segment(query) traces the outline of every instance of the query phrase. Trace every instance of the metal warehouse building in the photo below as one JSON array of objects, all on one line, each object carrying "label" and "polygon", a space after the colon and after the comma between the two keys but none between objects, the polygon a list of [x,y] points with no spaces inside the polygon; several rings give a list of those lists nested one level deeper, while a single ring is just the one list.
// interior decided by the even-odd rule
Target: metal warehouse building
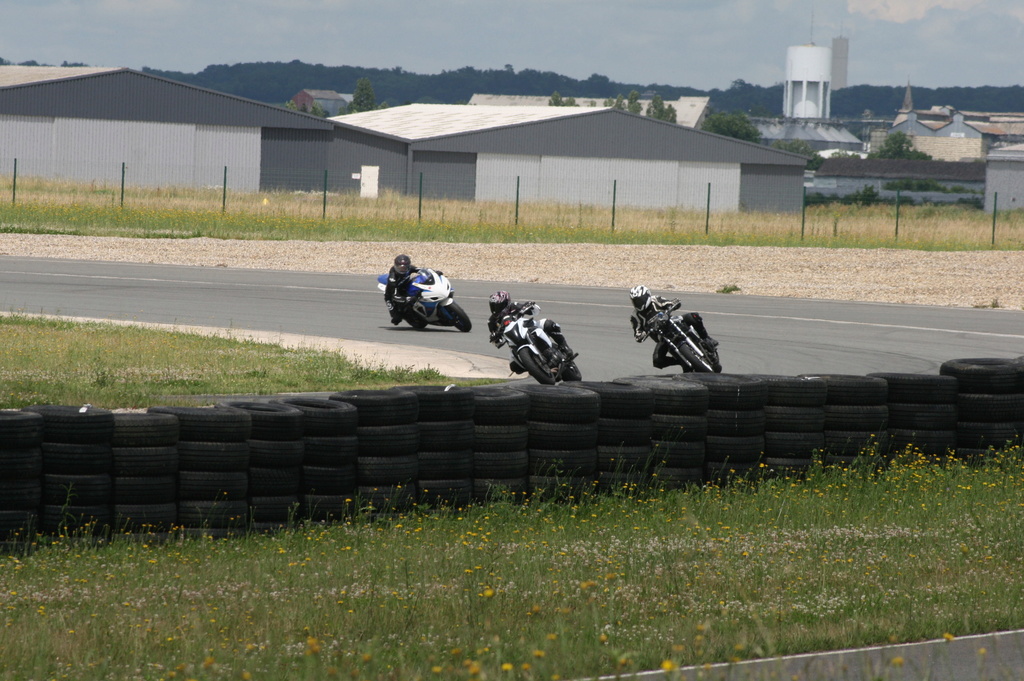
[{"label": "metal warehouse building", "polygon": [[223,186],[244,191],[281,186],[322,185],[334,124],[318,117],[185,84],[129,69],[115,68],[0,66],[0,174],[12,173],[16,159],[18,175],[119,183],[123,169],[128,184],[142,186]]},{"label": "metal warehouse building", "polygon": [[1011,210],[1024,208],[1024,145],[1012,145],[988,152],[986,166],[985,203],[986,212]]},{"label": "metal warehouse building", "polygon": [[541,201],[593,205],[617,205],[658,208],[704,209],[709,203],[713,211],[796,211],[801,210],[805,157],[608,108],[542,107],[503,107],[416,104],[332,118],[337,125],[331,158],[359,163],[350,168],[354,175],[368,169],[379,176],[379,186],[406,194],[484,201]]}]

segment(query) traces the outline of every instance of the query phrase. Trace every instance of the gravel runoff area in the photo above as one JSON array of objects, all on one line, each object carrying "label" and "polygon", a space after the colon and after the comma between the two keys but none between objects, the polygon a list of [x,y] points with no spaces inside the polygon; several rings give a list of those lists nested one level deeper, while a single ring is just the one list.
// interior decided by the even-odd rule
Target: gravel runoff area
[{"label": "gravel runoff area", "polygon": [[852,249],[574,244],[456,244],[432,242],[342,242],[222,240],[206,238],[178,239],[148,239],[46,235],[0,234],[0,255],[49,258],[346,273],[376,275],[386,271],[396,253],[408,253],[416,264],[441,268],[455,280],[514,281],[626,288],[642,282],[658,292],[712,292],[737,287],[733,294],[968,307],[995,307],[1024,310],[1024,251],[931,251],[888,249]]}]

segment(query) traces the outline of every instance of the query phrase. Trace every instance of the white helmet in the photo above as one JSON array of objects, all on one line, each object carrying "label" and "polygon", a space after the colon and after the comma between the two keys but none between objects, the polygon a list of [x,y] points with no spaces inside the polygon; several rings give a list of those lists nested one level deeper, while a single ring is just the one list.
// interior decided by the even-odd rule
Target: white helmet
[{"label": "white helmet", "polygon": [[636,309],[641,310],[649,306],[652,298],[650,290],[644,285],[637,285],[631,289],[629,294],[633,304]]}]

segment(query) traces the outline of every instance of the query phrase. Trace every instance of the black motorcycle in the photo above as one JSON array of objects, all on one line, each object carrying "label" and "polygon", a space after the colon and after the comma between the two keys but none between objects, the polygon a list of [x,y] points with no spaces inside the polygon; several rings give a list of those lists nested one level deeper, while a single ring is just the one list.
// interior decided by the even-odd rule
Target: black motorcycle
[{"label": "black motorcycle", "polygon": [[702,338],[682,316],[675,316],[670,313],[680,308],[681,302],[674,299],[667,309],[657,314],[647,326],[646,335],[664,343],[668,351],[681,365],[683,372],[720,373],[722,369],[717,348],[715,345]]},{"label": "black motorcycle", "polygon": [[541,384],[555,384],[561,381],[582,381],[581,372],[575,363],[576,353],[566,354],[550,336],[544,331],[545,319],[534,319],[534,313],[540,311],[540,305],[531,301],[522,304],[514,321],[506,325],[493,341],[496,347],[509,346],[514,361]]}]

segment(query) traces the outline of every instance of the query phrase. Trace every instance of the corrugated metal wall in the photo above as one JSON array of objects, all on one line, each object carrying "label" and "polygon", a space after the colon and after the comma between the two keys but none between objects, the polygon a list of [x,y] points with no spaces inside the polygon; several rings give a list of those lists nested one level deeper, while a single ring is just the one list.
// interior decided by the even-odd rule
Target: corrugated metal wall
[{"label": "corrugated metal wall", "polygon": [[1024,154],[1020,160],[1001,160],[989,159],[986,165],[986,185],[984,205],[985,211],[989,213],[996,210],[1000,212],[1004,211],[1024,208]]},{"label": "corrugated metal wall", "polygon": [[799,212],[803,205],[803,192],[804,174],[803,169],[790,166],[744,165],[742,167],[741,184],[738,195],[739,204],[737,208],[741,210],[768,212]]},{"label": "corrugated metal wall", "polygon": [[476,199],[476,154],[468,153],[420,151],[413,155],[409,193],[419,193],[422,188],[422,196],[430,198],[472,200]]},{"label": "corrugated metal wall", "polygon": [[332,189],[358,191],[360,183],[358,179],[352,179],[352,174],[360,172],[362,166],[376,166],[380,168],[379,189],[407,193],[411,191],[409,184],[409,169],[408,143],[404,141],[341,127],[333,132],[333,139],[327,152],[332,175],[338,178],[338,184],[331,183]]}]

